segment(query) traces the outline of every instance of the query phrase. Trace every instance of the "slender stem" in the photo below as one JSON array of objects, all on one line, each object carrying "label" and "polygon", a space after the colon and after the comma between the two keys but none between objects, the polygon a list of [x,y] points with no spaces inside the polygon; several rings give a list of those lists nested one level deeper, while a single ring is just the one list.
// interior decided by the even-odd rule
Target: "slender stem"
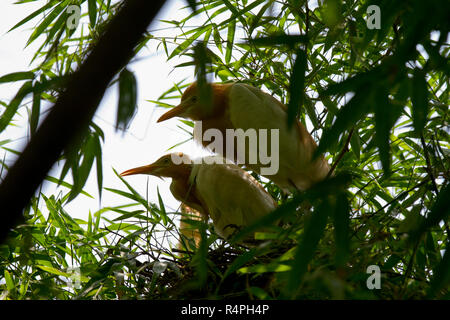
[{"label": "slender stem", "polygon": [[353,127],[350,131],[344,146],[337,158],[335,162],[333,164],[326,178],[328,179],[331,176],[339,162],[341,161],[346,152],[350,151],[349,150],[348,146],[349,146],[351,138],[353,134],[354,130],[354,128]]},{"label": "slender stem", "polygon": [[431,166],[431,164],[428,153],[425,140],[423,135],[422,133],[420,139],[424,151],[425,161],[426,159],[427,168],[426,168],[432,182],[433,188],[434,192],[435,190],[436,195],[439,193],[433,172]]}]

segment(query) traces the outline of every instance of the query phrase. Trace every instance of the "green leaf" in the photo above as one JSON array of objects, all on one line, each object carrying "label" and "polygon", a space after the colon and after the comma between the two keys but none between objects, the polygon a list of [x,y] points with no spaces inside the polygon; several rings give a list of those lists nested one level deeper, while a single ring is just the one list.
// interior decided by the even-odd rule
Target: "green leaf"
[{"label": "green leaf", "polygon": [[291,266],[277,262],[271,262],[273,263],[266,264],[262,264],[252,265],[248,267],[244,267],[239,269],[238,272],[241,273],[256,273],[261,274],[259,273],[276,272],[284,272],[289,271],[291,270]]},{"label": "green leaf", "polygon": [[258,46],[266,47],[270,47],[276,45],[286,45],[292,48],[296,47],[300,43],[306,44],[308,42],[308,38],[306,36],[302,35],[275,34],[270,36],[251,39],[248,42]]},{"label": "green leaf", "polygon": [[348,200],[345,194],[341,193],[336,197],[334,207],[332,213],[333,222],[335,230],[335,236],[336,254],[335,259],[337,267],[343,267],[347,261],[349,257],[350,253],[350,230],[349,226],[350,220],[350,208]]},{"label": "green leaf", "polygon": [[8,32],[10,32],[26,23],[27,22],[31,20],[46,10],[56,4],[55,3],[54,1],[49,1],[48,3],[39,9],[35,11],[29,15],[25,18],[20,21],[9,30]]},{"label": "green leaf", "polygon": [[331,128],[325,129],[318,147],[315,154],[316,156],[324,152],[329,148],[335,145],[340,135],[346,130],[353,126],[369,112],[372,103],[374,102],[368,99],[371,97],[369,88],[365,87],[357,91],[350,101],[339,110],[336,119]]},{"label": "green leaf", "polygon": [[448,221],[450,213],[450,184],[448,184],[441,189],[437,197],[436,201],[433,205],[431,211],[428,215],[425,221],[413,232],[411,236],[412,240],[417,239],[429,229],[437,225],[441,221]]},{"label": "green leaf", "polygon": [[102,156],[102,149],[100,140],[100,136],[98,136],[96,140],[95,138],[94,154],[96,158],[97,181],[99,196],[100,201],[102,196],[103,182],[103,177]]},{"label": "green leaf", "polygon": [[97,12],[96,1],[98,0],[88,0],[88,7],[90,22],[91,27],[94,28],[96,23],[97,16]]},{"label": "green leaf", "polygon": [[217,27],[214,24],[213,29],[213,38],[216,46],[223,55],[222,43],[222,39],[219,31]]},{"label": "green leaf", "polygon": [[355,127],[355,128],[350,141],[351,148],[357,159],[360,160],[361,146],[360,142],[360,138],[358,128]]},{"label": "green leaf", "polygon": [[287,289],[291,296],[295,297],[302,280],[303,276],[307,271],[307,267],[314,255],[318,244],[321,238],[326,226],[328,216],[328,212],[333,211],[328,200],[324,199],[318,206],[312,215],[306,226],[304,231],[299,240],[299,244],[296,249],[291,271],[289,273],[289,279]]},{"label": "green leaf", "polygon": [[236,26],[236,22],[237,21],[233,20],[229,23],[228,28],[227,39],[227,43],[225,57],[225,62],[228,64],[231,60],[232,53],[234,40]]},{"label": "green leaf", "polygon": [[422,132],[426,124],[429,109],[428,98],[428,94],[427,83],[425,78],[425,74],[423,71],[416,69],[413,76],[412,83],[412,97],[411,95],[412,106],[413,124],[415,129],[418,133]]},{"label": "green leaf", "polygon": [[34,31],[28,40],[26,46],[30,44],[39,37],[52,22],[58,17],[61,12],[66,9],[68,2],[67,0],[66,1],[60,2],[47,16],[34,30]]},{"label": "green leaf", "polygon": [[213,99],[212,93],[211,86],[208,85],[209,80],[208,82],[207,66],[210,62],[207,55],[206,48],[203,42],[199,42],[194,48],[194,52],[195,62],[197,69],[197,82],[199,93],[199,101],[205,105],[211,105],[212,97]]},{"label": "green leaf", "polygon": [[428,292],[428,296],[432,298],[438,295],[439,291],[446,288],[450,285],[450,242],[448,239],[444,255],[441,262],[433,273],[433,279],[432,277],[430,288]]},{"label": "green leaf", "polygon": [[124,69],[119,76],[119,97],[117,113],[116,127],[116,131],[119,129],[126,130],[130,121],[134,115],[136,110],[137,102],[137,86],[136,79],[133,73],[126,69]]},{"label": "green leaf", "polygon": [[304,104],[306,112],[307,113],[309,118],[314,126],[315,129],[318,129],[320,125],[319,123],[319,119],[317,117],[316,111],[313,103],[309,97],[305,95],[304,98]]},{"label": "green leaf", "polygon": [[2,132],[10,123],[13,117],[16,113],[22,101],[32,90],[33,89],[31,81],[27,81],[29,82],[24,83],[22,87],[20,88],[15,96],[9,104],[6,109],[3,113],[0,118],[0,132]]},{"label": "green leaf", "polygon": [[168,58],[167,60],[169,60],[173,58],[175,56],[180,54],[185,50],[199,37],[209,29],[206,27],[200,27],[198,31],[193,35],[184,41],[177,47],[172,52]]},{"label": "green leaf", "polygon": [[36,132],[38,124],[40,114],[41,94],[41,93],[37,91],[33,91],[33,101],[31,113],[29,122],[30,126],[30,133],[32,136]]},{"label": "green leaf", "polygon": [[42,270],[55,275],[60,276],[67,277],[67,278],[71,277],[72,274],[65,272],[59,270],[53,267],[51,267],[43,265],[39,265],[35,266]]},{"label": "green leaf", "polygon": [[255,257],[257,253],[257,249],[253,248],[248,251],[238,256],[231,264],[227,269],[224,274],[222,280],[222,282],[229,276]]},{"label": "green leaf", "polygon": [[72,167],[72,172],[74,176],[74,184],[69,196],[68,201],[69,202],[75,198],[82,190],[89,176],[92,167],[96,152],[96,144],[95,139],[93,135],[89,135],[86,140],[82,147],[83,157],[82,163],[78,167],[78,163],[74,163]]},{"label": "green leaf", "polygon": [[13,280],[9,272],[5,269],[4,271],[4,275],[6,284],[8,291],[12,292],[13,291],[15,290],[15,285]]},{"label": "green leaf", "polygon": [[388,92],[385,87],[380,87],[375,96],[375,100],[374,104],[375,108],[375,144],[377,145],[379,152],[381,161],[385,175],[389,175],[390,173],[391,160],[390,149],[389,140],[390,142],[390,132],[393,124],[392,119],[392,110],[393,106],[389,104]]},{"label": "green leaf", "polygon": [[33,72],[14,72],[0,77],[0,83],[5,83],[9,82],[26,80],[30,80],[34,79],[34,75],[35,76]]},{"label": "green leaf", "polygon": [[290,96],[288,107],[288,123],[290,127],[293,124],[299,111],[299,107],[303,105],[304,98],[305,84],[305,75],[307,64],[307,58],[306,53],[302,50],[297,51],[297,56],[293,66],[293,69],[291,74],[289,90]]},{"label": "green leaf", "polygon": [[164,225],[166,226],[169,220],[165,209],[164,202],[163,202],[159,192],[159,188],[157,188],[157,192],[159,204],[160,209],[159,212],[162,219]]},{"label": "green leaf", "polygon": [[[223,2],[232,13],[232,15],[228,21],[232,20],[231,21],[232,24],[234,19],[235,22],[235,18],[238,18],[242,24],[242,25],[246,25],[246,22],[241,12],[239,12],[238,8],[234,5],[228,0],[222,0]],[[234,34],[234,31],[233,32]]]}]

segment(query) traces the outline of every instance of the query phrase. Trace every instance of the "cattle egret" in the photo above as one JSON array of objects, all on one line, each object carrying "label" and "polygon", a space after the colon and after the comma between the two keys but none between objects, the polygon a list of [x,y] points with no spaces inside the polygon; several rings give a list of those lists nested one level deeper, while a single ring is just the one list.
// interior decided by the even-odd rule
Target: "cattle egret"
[{"label": "cattle egret", "polygon": [[237,228],[248,226],[276,208],[276,202],[250,174],[236,165],[218,156],[211,156],[202,158],[198,161],[193,161],[186,155],[182,153],[172,153],[161,157],[155,163],[125,171],[120,175],[146,174],[155,176],[173,178],[169,189],[175,198],[190,207],[197,210],[206,220],[209,216],[212,220],[217,234],[226,239],[235,232]]},{"label": "cattle egret", "polygon": [[[255,147],[249,146],[250,143],[245,146],[245,166],[259,173],[272,181],[285,191],[294,189],[305,190],[313,184],[326,178],[330,169],[326,160],[322,156],[313,161],[313,154],[317,146],[315,142],[304,126],[298,121],[289,129],[287,122],[287,107],[270,95],[252,86],[243,83],[211,84],[212,94],[212,104],[206,106],[199,97],[199,91],[195,82],[183,92],[180,104],[162,115],[157,121],[160,122],[175,117],[180,117],[197,121],[195,126],[201,126],[201,137],[194,127],[194,139],[205,147],[211,149],[211,143],[203,138],[205,132],[209,129],[215,129],[221,132],[223,137],[223,147],[211,150],[236,162],[236,148],[231,156],[226,151],[228,145],[236,146],[236,137],[228,136],[226,131],[241,129],[245,132],[249,129],[255,129],[258,133],[262,129],[278,129],[279,138],[276,145],[268,139],[262,145],[258,135],[258,147],[263,146],[267,150],[278,151],[278,170],[274,173],[264,174],[264,164],[259,159],[257,163],[249,162],[251,152],[255,152]],[[257,149],[257,154],[261,155],[261,149]]]}]

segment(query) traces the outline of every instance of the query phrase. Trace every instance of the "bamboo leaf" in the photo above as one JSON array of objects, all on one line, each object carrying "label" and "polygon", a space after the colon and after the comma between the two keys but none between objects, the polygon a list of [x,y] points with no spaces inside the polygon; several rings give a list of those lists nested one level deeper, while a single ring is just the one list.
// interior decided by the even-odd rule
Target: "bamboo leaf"
[{"label": "bamboo leaf", "polygon": [[447,288],[450,284],[450,241],[447,240],[447,244],[444,255],[440,263],[433,274],[433,276],[428,294],[429,297],[434,297],[438,294],[441,289]]},{"label": "bamboo leaf", "polygon": [[35,91],[33,93],[33,101],[31,113],[29,122],[30,128],[30,134],[33,136],[37,129],[40,113],[41,96],[41,92]]},{"label": "bamboo leaf", "polygon": [[306,226],[304,232],[299,240],[300,242],[295,252],[295,255],[291,270],[289,273],[289,279],[287,289],[292,297],[296,295],[304,274],[306,273],[308,265],[315,253],[318,244],[326,226],[328,216],[328,212],[332,211],[330,204],[326,199],[317,207]]},{"label": "bamboo leaf", "polygon": [[436,201],[432,207],[431,210],[426,219],[411,235],[412,240],[419,238],[423,234],[430,228],[434,227],[441,221],[448,221],[450,213],[450,184],[448,184],[441,189],[437,197]]},{"label": "bamboo leaf", "polygon": [[236,26],[236,22],[234,19],[233,22],[232,20],[228,26],[227,41],[227,43],[225,57],[225,62],[228,64],[230,62],[232,54],[234,39]]},{"label": "bamboo leaf", "polygon": [[250,38],[249,43],[253,43],[255,45],[263,47],[270,47],[276,45],[286,45],[292,48],[296,47],[300,43],[304,44],[308,42],[308,38],[306,36],[302,35],[275,34],[271,36],[251,39]]},{"label": "bamboo leaf", "polygon": [[126,69],[124,69],[119,76],[119,97],[117,113],[116,126],[116,132],[118,129],[125,130],[128,128],[129,123],[133,117],[135,113],[137,104],[137,84],[136,79],[133,73]]},{"label": "bamboo leaf", "polygon": [[343,192],[336,197],[336,201],[332,213],[333,222],[335,229],[335,240],[336,250],[335,261],[337,267],[343,267],[347,261],[349,257],[350,253],[350,230],[349,226],[350,220],[350,208],[348,200]]},{"label": "bamboo leaf", "polygon": [[335,145],[340,135],[347,129],[354,125],[369,112],[372,102],[369,98],[371,97],[369,89],[365,87],[356,92],[349,102],[340,109],[337,115],[336,119],[331,128],[325,129],[318,147],[316,151],[316,156],[324,152],[329,148]]},{"label": "bamboo leaf", "polygon": [[28,40],[26,46],[30,44],[39,37],[54,20],[58,17],[61,12],[66,9],[68,2],[69,1],[63,1],[58,4],[48,15],[35,29],[34,31]]},{"label": "bamboo leaf", "polygon": [[13,280],[9,272],[5,269],[4,272],[4,276],[7,288],[10,292],[15,290],[15,285]]},{"label": "bamboo leaf", "polygon": [[415,70],[412,81],[412,97],[411,97],[413,109],[412,110],[413,120],[413,124],[415,129],[418,133],[422,132],[426,124],[427,120],[428,112],[429,108],[428,99],[428,94],[427,83],[425,78],[425,74],[419,70]]},{"label": "bamboo leaf", "polygon": [[299,109],[303,104],[304,100],[305,80],[305,75],[307,64],[307,58],[305,52],[302,50],[297,51],[297,56],[293,68],[290,80],[290,86],[289,88],[290,98],[288,106],[288,123],[290,127],[294,122],[298,113]]},{"label": "bamboo leaf", "polygon": [[35,11],[20,21],[9,30],[8,32],[10,32],[26,23],[34,18],[57,3],[56,1],[49,1],[48,3],[39,9]]},{"label": "bamboo leaf", "polygon": [[3,113],[0,118],[0,132],[2,132],[10,123],[13,117],[16,113],[22,101],[32,90],[33,89],[31,81],[27,81],[29,82],[24,83],[22,87],[20,88],[15,96],[6,108],[6,109]]},{"label": "bamboo leaf", "polygon": [[34,79],[34,75],[35,76],[33,72],[14,72],[0,77],[0,83],[4,83],[18,81],[26,80],[30,80]]},{"label": "bamboo leaf", "polygon": [[88,0],[88,7],[90,22],[91,27],[94,28],[96,23],[97,17],[97,10],[96,1],[98,0]]},{"label": "bamboo leaf", "polygon": [[170,55],[167,60],[169,60],[173,58],[175,56],[180,54],[185,50],[199,37],[209,29],[205,27],[200,27],[199,30],[190,37],[181,43],[178,47],[174,49]]}]

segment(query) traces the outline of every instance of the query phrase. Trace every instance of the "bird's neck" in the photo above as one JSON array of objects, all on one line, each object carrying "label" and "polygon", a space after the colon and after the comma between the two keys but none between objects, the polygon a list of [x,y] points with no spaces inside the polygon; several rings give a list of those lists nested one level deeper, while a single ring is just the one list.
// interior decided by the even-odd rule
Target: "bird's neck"
[{"label": "bird's neck", "polygon": [[188,182],[192,169],[193,165],[191,164],[187,164],[184,163],[173,166],[171,169],[171,172],[170,176],[175,182],[175,180],[184,181]]},{"label": "bird's neck", "polygon": [[207,114],[202,115],[202,120],[208,120],[220,117],[222,117],[226,111],[228,103],[228,91],[232,84],[233,83],[227,84],[216,84],[214,83],[210,85],[213,92],[213,96],[212,107]]},{"label": "bird's neck", "polygon": [[202,200],[199,196],[196,190],[195,181],[190,181],[190,176],[185,177],[180,177],[172,178],[172,182],[170,188],[171,191],[174,197],[178,200],[192,208],[200,212],[203,217],[206,218],[210,215],[207,209]]}]

